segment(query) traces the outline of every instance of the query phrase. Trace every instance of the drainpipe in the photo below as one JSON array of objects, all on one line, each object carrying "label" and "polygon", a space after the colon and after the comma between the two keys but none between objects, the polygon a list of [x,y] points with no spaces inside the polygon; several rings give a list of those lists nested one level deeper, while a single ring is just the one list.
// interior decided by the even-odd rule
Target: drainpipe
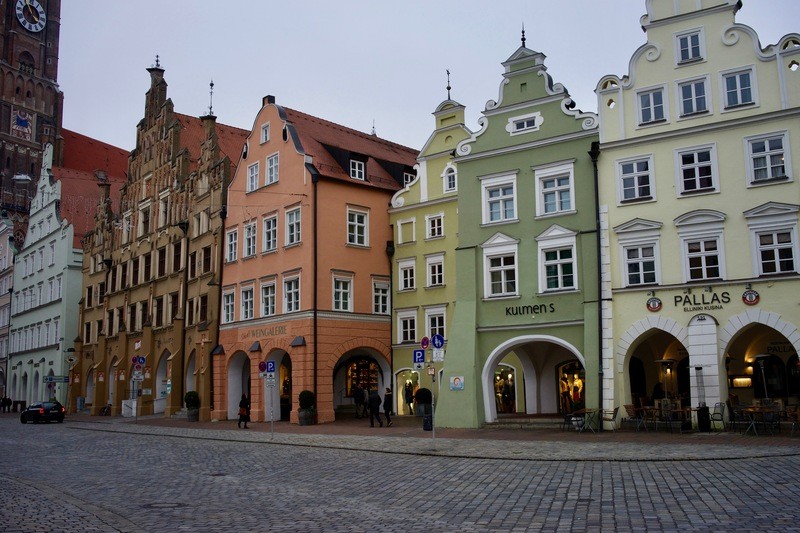
[{"label": "drainpipe", "polygon": [[[393,326],[394,324],[392,312],[393,276],[393,265],[392,260],[395,252],[394,241],[387,241],[386,246],[386,252],[389,263],[389,291],[388,289],[389,300],[390,330],[389,355],[390,359],[390,382],[393,393],[395,393],[394,387],[396,384],[394,381],[394,366],[393,347],[394,331]],[[395,395],[394,398],[399,397]]]},{"label": "drainpipe", "polygon": [[318,189],[319,173],[315,167],[311,164],[306,164],[306,168],[311,175],[312,181],[313,229],[313,302],[313,375],[313,391],[316,399],[318,395],[318,378],[317,374],[318,366],[318,281],[317,277],[318,263]]},{"label": "drainpipe", "polygon": [[[189,224],[187,220],[177,222],[177,226],[181,231],[183,235],[184,268],[182,274],[182,300],[183,330],[181,336],[181,341],[180,352],[182,360],[181,369],[181,374],[179,378],[180,389],[179,406],[183,407],[184,397],[187,391],[183,390],[185,382],[186,362],[186,329],[187,311],[188,289],[188,255],[189,247],[188,230]],[[195,388],[198,388],[196,383]]]},{"label": "drainpipe", "polygon": [[[604,374],[603,370],[602,349],[603,330],[602,323],[602,277],[601,268],[602,264],[601,257],[601,233],[599,189],[598,161],[600,153],[600,145],[599,141],[593,141],[589,153],[593,167],[595,211],[596,258],[597,288],[597,308],[599,356],[598,379],[598,408],[602,414],[603,402],[603,380]],[[598,431],[602,432],[602,416],[599,417]]]}]

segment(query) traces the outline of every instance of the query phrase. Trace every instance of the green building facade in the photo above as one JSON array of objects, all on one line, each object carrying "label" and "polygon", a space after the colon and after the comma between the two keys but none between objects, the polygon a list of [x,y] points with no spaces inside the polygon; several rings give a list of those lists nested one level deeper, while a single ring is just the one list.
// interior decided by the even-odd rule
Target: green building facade
[{"label": "green building facade", "polygon": [[545,56],[526,47],[523,33],[522,44],[506,62],[497,102],[489,101],[479,120],[481,129],[457,146],[455,161],[459,171],[456,305],[451,324],[441,380],[436,425],[444,427],[478,427],[504,414],[553,415],[566,414],[585,407],[598,407],[600,379],[598,333],[598,238],[595,193],[595,169],[590,152],[598,139],[596,115],[578,111],[564,86],[553,82],[544,65]]}]

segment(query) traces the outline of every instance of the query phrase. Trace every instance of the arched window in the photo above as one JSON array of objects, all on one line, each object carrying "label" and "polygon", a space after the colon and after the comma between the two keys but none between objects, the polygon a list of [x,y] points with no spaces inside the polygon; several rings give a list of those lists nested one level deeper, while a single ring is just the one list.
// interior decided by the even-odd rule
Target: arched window
[{"label": "arched window", "polygon": [[443,192],[451,192],[457,190],[457,173],[455,168],[451,166],[448,166],[445,171],[443,175],[444,182],[443,183]]}]

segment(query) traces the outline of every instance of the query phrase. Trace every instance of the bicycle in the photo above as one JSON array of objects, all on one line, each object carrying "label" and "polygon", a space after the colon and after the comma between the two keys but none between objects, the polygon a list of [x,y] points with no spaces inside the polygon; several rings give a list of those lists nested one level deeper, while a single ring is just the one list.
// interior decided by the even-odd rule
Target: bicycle
[{"label": "bicycle", "polygon": [[106,404],[104,407],[103,406],[99,412],[100,417],[101,416],[110,416],[111,410],[111,404]]}]

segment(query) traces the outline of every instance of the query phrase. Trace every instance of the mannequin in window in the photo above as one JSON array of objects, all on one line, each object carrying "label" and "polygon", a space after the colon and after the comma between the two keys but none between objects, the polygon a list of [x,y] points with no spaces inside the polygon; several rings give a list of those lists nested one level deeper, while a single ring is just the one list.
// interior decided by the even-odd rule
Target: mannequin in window
[{"label": "mannequin in window", "polygon": [[566,375],[562,375],[560,382],[560,396],[561,410],[563,414],[566,414],[572,412],[571,404],[570,385],[568,377]]},{"label": "mannequin in window", "polygon": [[583,382],[578,374],[574,374],[573,378],[572,387],[572,398],[574,403],[580,403],[582,400]]}]

